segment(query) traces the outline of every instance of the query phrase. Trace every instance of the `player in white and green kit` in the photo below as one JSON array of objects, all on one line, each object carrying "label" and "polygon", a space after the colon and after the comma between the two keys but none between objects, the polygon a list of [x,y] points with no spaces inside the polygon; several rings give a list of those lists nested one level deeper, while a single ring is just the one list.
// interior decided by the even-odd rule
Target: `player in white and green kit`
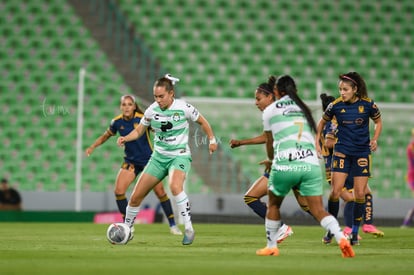
[{"label": "player in white and green kit", "polygon": [[276,238],[281,222],[280,208],[284,198],[293,187],[297,188],[306,201],[313,216],[320,222],[321,226],[333,233],[344,257],[353,257],[355,254],[349,242],[341,231],[337,220],[324,209],[322,198],[322,188],[323,180],[322,173],[315,147],[315,140],[312,131],[316,132],[316,126],[309,109],[298,96],[295,82],[290,76],[286,75],[277,78],[274,89],[276,101],[268,106],[263,112],[263,119],[264,131],[267,138],[266,145],[268,157],[272,162],[272,167],[269,179],[268,190],[268,207],[265,222],[267,244],[265,248],[257,250],[256,254],[262,256],[279,256]]},{"label": "player in white and green kit", "polygon": [[128,204],[125,221],[129,226],[133,228],[134,220],[140,209],[140,205],[145,197],[156,184],[168,175],[168,183],[172,193],[177,203],[178,211],[183,218],[185,230],[183,241],[183,245],[188,245],[192,243],[194,239],[195,233],[191,220],[190,205],[188,197],[184,190],[184,182],[187,174],[191,167],[191,152],[188,144],[189,140],[189,121],[197,122],[201,127],[209,139],[209,148],[210,154],[217,149],[217,143],[212,130],[207,120],[200,114],[196,108],[182,100],[174,98],[174,84],[179,80],[169,75],[167,75],[155,81],[153,91],[155,102],[146,109],[144,116],[139,125],[128,136],[118,138],[118,144],[121,146],[125,143],[136,139],[143,135],[149,126],[155,131],[154,140],[154,151],[148,163],[137,182]]}]

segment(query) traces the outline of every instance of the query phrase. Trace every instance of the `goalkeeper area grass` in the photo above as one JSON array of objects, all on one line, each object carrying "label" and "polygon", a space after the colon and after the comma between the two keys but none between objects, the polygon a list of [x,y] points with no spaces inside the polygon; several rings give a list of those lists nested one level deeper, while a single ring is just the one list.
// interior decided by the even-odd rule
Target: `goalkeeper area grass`
[{"label": "goalkeeper area grass", "polygon": [[376,238],[372,235],[361,233],[362,239],[359,246],[354,247],[356,254],[355,258],[342,258],[337,244],[324,245],[321,241],[325,231],[319,226],[292,226],[294,234],[279,245],[280,256],[256,256],[254,251],[266,245],[264,225],[222,224],[193,224],[197,234],[194,243],[188,247],[181,244],[182,236],[171,235],[167,224],[135,224],[135,238],[126,245],[111,245],[106,238],[106,232],[108,225],[87,223],[14,223],[0,222],[0,274],[121,274],[280,274],[389,274],[414,274],[414,228],[402,229],[394,227],[379,227],[386,235],[382,238]]}]

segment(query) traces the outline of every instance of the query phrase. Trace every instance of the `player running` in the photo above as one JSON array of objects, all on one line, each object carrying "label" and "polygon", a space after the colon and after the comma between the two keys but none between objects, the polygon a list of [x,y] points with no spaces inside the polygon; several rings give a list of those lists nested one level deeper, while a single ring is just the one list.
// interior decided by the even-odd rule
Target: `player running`
[{"label": "player running", "polygon": [[179,80],[169,75],[167,75],[156,81],[153,87],[153,94],[156,101],[145,110],[143,118],[134,130],[126,136],[119,137],[117,142],[119,146],[123,146],[141,137],[148,131],[149,126],[155,131],[154,142],[154,151],[148,163],[136,184],[128,205],[126,213],[125,223],[133,228],[135,218],[139,211],[142,202],[150,190],[160,181],[164,179],[168,174],[168,180],[169,186],[178,206],[178,211],[183,219],[185,230],[182,245],[192,245],[195,235],[191,219],[190,204],[189,199],[183,188],[186,177],[191,167],[191,154],[188,142],[189,128],[189,121],[198,122],[209,140],[209,150],[210,154],[217,150],[217,143],[212,129],[208,121],[201,115],[197,109],[190,104],[180,99],[175,99],[174,84]]},{"label": "player running", "polygon": [[[124,148],[125,155],[124,160],[118,173],[116,178],[114,191],[119,212],[125,217],[128,202],[126,197],[126,193],[129,187],[146,165],[152,153],[152,146],[150,140],[150,133],[148,130],[143,137],[133,142],[128,143]],[[132,131],[140,122],[143,116],[143,112],[138,106],[133,95],[125,95],[121,97],[120,109],[122,113],[113,119],[110,124],[109,128],[86,149],[87,156],[90,156],[95,149],[104,143],[110,138],[119,132],[122,135],[126,135]],[[170,233],[176,235],[182,235],[182,233],[175,223],[174,216],[170,200],[164,189],[161,180],[153,189],[161,204],[161,206],[168,220],[170,228]]]},{"label": "player running", "polygon": [[285,197],[293,187],[297,187],[300,193],[306,200],[312,214],[322,227],[333,233],[344,257],[354,257],[355,254],[349,242],[342,232],[336,219],[325,210],[322,202],[323,184],[323,177],[315,147],[315,141],[312,131],[316,131],[316,126],[309,109],[298,95],[295,82],[289,75],[277,77],[274,90],[277,101],[266,108],[263,112],[263,124],[267,139],[266,144],[268,158],[273,161],[269,179],[268,199],[268,207],[265,222],[265,228],[267,240],[267,247],[255,251],[258,256],[279,256],[279,251],[276,240],[277,232],[281,225],[280,207]]}]

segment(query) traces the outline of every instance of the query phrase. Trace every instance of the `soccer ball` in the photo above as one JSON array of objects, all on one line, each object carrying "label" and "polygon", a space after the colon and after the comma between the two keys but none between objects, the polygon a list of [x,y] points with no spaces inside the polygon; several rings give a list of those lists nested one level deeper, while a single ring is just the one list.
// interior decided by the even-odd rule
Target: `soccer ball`
[{"label": "soccer ball", "polygon": [[108,227],[107,232],[107,238],[110,243],[115,245],[116,244],[126,244],[128,241],[130,237],[131,231],[130,227],[124,223],[113,223]]}]

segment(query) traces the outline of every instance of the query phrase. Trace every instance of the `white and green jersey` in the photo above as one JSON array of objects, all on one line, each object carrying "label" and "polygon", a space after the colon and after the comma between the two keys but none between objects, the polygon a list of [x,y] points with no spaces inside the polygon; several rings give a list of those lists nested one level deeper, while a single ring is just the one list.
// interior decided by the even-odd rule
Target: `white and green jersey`
[{"label": "white and green jersey", "polygon": [[319,165],[319,161],[316,153],[314,136],[303,112],[297,104],[287,95],[269,105],[263,112],[263,119],[264,131],[271,131],[274,139],[273,145],[274,151],[274,157],[272,165],[273,169],[287,171],[299,171],[306,172],[313,165]]},{"label": "white and green jersey", "polygon": [[196,108],[182,100],[175,98],[172,104],[167,110],[162,110],[156,102],[149,106],[144,113],[144,118],[140,120],[142,124],[146,126],[151,126],[155,133],[154,140],[154,151],[162,155],[170,157],[179,156],[191,155],[190,148],[188,144],[189,128],[188,120],[195,121],[199,118],[199,112]]}]

